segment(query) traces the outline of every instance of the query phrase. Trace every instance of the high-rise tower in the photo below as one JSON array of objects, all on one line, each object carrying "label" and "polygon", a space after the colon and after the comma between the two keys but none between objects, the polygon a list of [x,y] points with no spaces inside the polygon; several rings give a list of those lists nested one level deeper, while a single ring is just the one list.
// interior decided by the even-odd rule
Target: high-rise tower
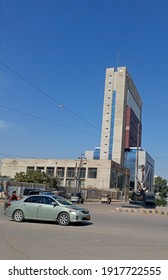
[{"label": "high-rise tower", "polygon": [[107,159],[112,160],[122,165],[124,164],[124,151],[132,147],[141,147],[141,129],[142,107],[142,101],[133,81],[126,68],[127,67],[118,67],[117,69],[111,68],[106,69],[105,89],[104,94],[103,116],[102,123],[101,145],[100,150],[100,159]]}]

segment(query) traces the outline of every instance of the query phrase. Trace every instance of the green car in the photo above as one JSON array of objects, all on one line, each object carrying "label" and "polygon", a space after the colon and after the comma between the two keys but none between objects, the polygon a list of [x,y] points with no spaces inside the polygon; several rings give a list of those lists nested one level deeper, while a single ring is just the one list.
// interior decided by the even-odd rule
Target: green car
[{"label": "green car", "polygon": [[57,196],[41,195],[32,195],[25,198],[21,199],[17,201],[11,201],[6,204],[5,211],[6,216],[11,217],[14,221],[19,222],[26,220],[33,220],[52,221],[56,221],[60,225],[65,226],[72,222],[73,223],[79,222],[86,221],[90,220],[91,216],[89,210],[77,206],[73,204],[68,200],[62,197]]}]

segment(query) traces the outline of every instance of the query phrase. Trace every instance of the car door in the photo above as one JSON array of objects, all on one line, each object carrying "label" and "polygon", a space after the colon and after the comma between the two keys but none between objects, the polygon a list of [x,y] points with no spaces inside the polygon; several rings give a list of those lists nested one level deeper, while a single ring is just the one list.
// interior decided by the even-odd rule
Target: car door
[{"label": "car door", "polygon": [[32,196],[31,196],[25,199],[22,205],[22,209],[24,214],[25,219],[37,219],[37,210],[39,206],[39,197],[34,195]]},{"label": "car door", "polygon": [[37,218],[40,220],[45,220],[56,221],[56,218],[58,214],[59,210],[59,206],[51,204],[55,202],[55,200],[51,197],[45,197],[44,195],[43,199],[43,203],[42,203],[38,206],[37,213]]}]

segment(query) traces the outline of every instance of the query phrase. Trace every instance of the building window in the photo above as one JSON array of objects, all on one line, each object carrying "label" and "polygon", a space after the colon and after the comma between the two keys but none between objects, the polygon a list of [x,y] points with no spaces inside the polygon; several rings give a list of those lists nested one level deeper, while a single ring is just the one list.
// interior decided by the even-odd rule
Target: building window
[{"label": "building window", "polygon": [[88,178],[92,178],[96,179],[97,177],[97,168],[88,168]]},{"label": "building window", "polygon": [[86,172],[86,168],[81,168],[80,171],[80,178],[85,178]]},{"label": "building window", "polygon": [[29,173],[33,171],[34,171],[34,166],[27,166],[27,172],[25,173]]},{"label": "building window", "polygon": [[75,182],[74,178],[67,178],[65,184],[66,187],[70,188],[74,188],[75,186]]},{"label": "building window", "polygon": [[67,178],[74,178],[75,176],[75,168],[73,167],[68,167],[67,170]]},{"label": "building window", "polygon": [[36,171],[39,172],[44,172],[44,168],[45,169],[43,165],[43,167],[41,166],[37,166]]},{"label": "building window", "polygon": [[49,176],[53,177],[54,176],[54,172],[55,168],[53,167],[47,167],[46,170],[46,174]]},{"label": "building window", "polygon": [[65,168],[63,167],[57,167],[56,175],[60,177],[60,178],[64,178]]}]

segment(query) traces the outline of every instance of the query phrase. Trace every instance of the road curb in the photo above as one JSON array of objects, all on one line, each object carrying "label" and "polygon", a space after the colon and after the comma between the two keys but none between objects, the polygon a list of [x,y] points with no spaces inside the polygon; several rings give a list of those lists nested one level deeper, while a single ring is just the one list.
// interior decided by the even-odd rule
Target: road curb
[{"label": "road curb", "polygon": [[129,213],[135,213],[150,214],[155,214],[168,216],[168,212],[167,208],[166,210],[158,209],[160,210],[156,209],[152,209],[136,208],[138,209],[132,208],[127,208],[129,207],[125,208],[120,207],[118,208],[114,208],[115,211]]}]

